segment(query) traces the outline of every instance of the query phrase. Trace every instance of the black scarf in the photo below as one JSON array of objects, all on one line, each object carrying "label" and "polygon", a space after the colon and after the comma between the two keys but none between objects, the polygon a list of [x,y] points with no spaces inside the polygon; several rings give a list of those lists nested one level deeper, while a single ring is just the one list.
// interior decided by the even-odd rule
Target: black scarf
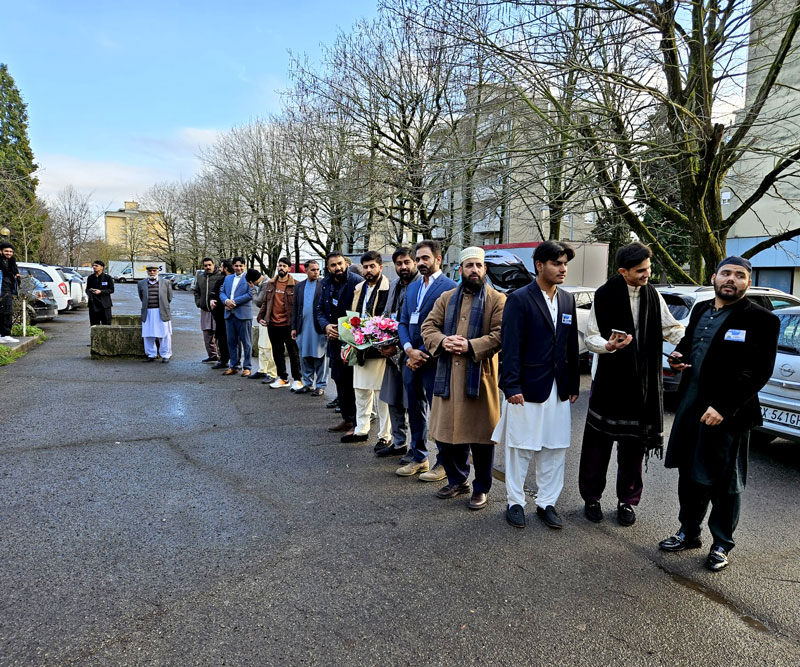
[{"label": "black scarf", "polygon": [[[640,288],[640,298],[638,332],[628,346],[613,353],[599,355],[597,371],[591,394],[587,423],[596,429],[619,440],[637,440],[649,453],[654,452],[660,457],[663,450],[663,401],[661,352],[663,339],[660,302],[656,288],[648,284]],[[618,274],[597,290],[594,302],[595,315],[601,336],[610,339],[612,328],[635,334],[627,282]]]}]

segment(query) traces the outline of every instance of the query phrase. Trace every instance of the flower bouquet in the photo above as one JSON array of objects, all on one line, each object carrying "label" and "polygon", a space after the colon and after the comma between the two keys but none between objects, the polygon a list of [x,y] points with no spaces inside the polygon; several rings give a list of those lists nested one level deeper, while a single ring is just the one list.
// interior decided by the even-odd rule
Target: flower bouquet
[{"label": "flower bouquet", "polygon": [[398,338],[397,331],[398,323],[389,317],[375,316],[368,318],[361,318],[357,313],[348,311],[346,316],[338,319],[340,339],[347,344],[342,347],[342,359],[351,365],[355,364],[355,350],[363,350],[371,347],[380,348],[398,344]]}]

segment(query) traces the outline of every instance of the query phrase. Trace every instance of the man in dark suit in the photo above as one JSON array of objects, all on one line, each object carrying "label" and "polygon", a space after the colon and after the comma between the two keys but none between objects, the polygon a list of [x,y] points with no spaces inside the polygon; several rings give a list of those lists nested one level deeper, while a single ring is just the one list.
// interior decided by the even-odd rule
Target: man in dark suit
[{"label": "man in dark suit", "polygon": [[536,281],[512,293],[506,303],[502,328],[503,363],[500,384],[506,398],[502,417],[493,434],[493,439],[505,445],[506,488],[508,505],[506,516],[512,527],[525,527],[525,499],[524,486],[530,462],[535,456],[537,493],[537,514],[550,528],[559,529],[563,524],[554,506],[563,488],[566,451],[571,441],[571,421],[570,406],[578,397],[580,383],[577,318],[574,297],[558,287],[566,279],[568,262],[574,258],[574,251],[567,243],[548,240],[537,247],[533,256],[536,273]]},{"label": "man in dark suit", "polygon": [[235,257],[232,262],[234,274],[226,277],[223,281],[219,296],[225,308],[225,317],[226,331],[229,353],[229,367],[223,375],[236,375],[241,350],[242,378],[251,376],[252,354],[252,313],[251,304],[252,296],[251,289],[246,279],[245,272],[246,265],[243,257]]},{"label": "man in dark suit", "polygon": [[672,368],[683,372],[680,389],[681,397],[668,444],[665,466],[679,469],[678,493],[680,505],[680,527],[676,534],[662,541],[659,546],[662,550],[674,552],[701,547],[701,526],[710,503],[712,508],[708,524],[714,541],[706,560],[706,567],[717,572],[728,565],[728,553],[734,546],[733,533],[737,525],[746,478],[750,429],[763,423],[757,394],[770,378],[775,361],[780,325],[779,319],[767,310],[751,302],[745,295],[750,283],[751,267],[748,261],[736,256],[722,260],[712,279],[715,292],[715,299],[699,305],[693,310],[685,336],[668,360]]},{"label": "man in dark suit", "polygon": [[105,272],[105,263],[101,260],[95,260],[92,265],[93,273],[87,279],[86,288],[90,322],[90,326],[99,325],[107,325],[111,323],[112,301],[110,296],[114,291],[114,282],[111,276]]},{"label": "man in dark suit", "polygon": [[326,266],[328,274],[322,283],[322,294],[317,304],[315,314],[318,326],[324,330],[328,339],[328,352],[332,377],[336,383],[342,422],[329,428],[330,432],[347,432],[354,427],[356,412],[352,367],[342,361],[341,356],[342,343],[339,339],[338,328],[339,317],[344,317],[351,306],[356,285],[363,281],[362,277],[347,270],[347,265],[344,255],[338,251],[331,251],[326,258]]},{"label": "man in dark suit", "polygon": [[407,393],[409,425],[411,433],[411,452],[413,460],[397,469],[396,474],[400,476],[412,476],[419,473],[422,481],[438,481],[446,478],[446,472],[439,459],[431,470],[428,460],[427,441],[428,417],[432,400],[436,369],[436,362],[426,350],[421,334],[421,325],[430,313],[435,302],[442,293],[456,287],[456,283],[441,272],[442,255],[440,242],[433,240],[422,240],[415,246],[415,261],[422,280],[411,283],[407,289],[398,327],[398,335],[406,357],[403,373],[403,381]]}]

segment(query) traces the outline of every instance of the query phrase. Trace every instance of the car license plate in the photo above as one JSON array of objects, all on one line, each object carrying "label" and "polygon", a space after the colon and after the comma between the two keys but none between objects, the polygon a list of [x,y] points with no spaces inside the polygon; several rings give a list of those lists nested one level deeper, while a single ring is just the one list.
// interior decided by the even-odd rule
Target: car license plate
[{"label": "car license plate", "polygon": [[800,426],[800,414],[793,412],[762,406],[762,413],[763,421],[790,426]]}]

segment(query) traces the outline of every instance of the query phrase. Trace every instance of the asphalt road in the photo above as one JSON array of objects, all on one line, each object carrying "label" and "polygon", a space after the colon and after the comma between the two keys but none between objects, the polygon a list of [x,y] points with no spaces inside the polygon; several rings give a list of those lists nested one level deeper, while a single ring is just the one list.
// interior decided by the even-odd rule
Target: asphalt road
[{"label": "asphalt road", "polygon": [[[587,393],[573,406],[573,447],[568,451],[566,485],[558,506],[567,526],[561,531],[548,530],[530,513],[527,530],[514,530],[504,521],[505,484],[496,481],[487,510],[469,513],[464,497],[445,502],[434,497],[437,485],[394,476],[395,461],[376,460],[371,446],[343,445],[324,429],[334,420],[323,399],[289,394],[240,377],[225,377],[198,362],[204,355],[192,295],[178,292],[172,304],[175,316],[174,357],[169,365],[89,359],[87,311],[66,314],[45,327],[51,339],[0,373],[3,390],[0,456],[0,664],[457,665],[467,664],[562,665],[797,665],[800,661],[800,537],[797,530],[800,448],[785,442],[755,449],[731,567],[715,575],[701,567],[707,550],[665,555],[655,545],[677,527],[676,474],[651,460],[636,525],[624,529],[612,519],[613,492],[606,500],[607,521],[596,526],[583,519],[576,478]],[[114,312],[138,311],[134,285],[117,287]]]}]

